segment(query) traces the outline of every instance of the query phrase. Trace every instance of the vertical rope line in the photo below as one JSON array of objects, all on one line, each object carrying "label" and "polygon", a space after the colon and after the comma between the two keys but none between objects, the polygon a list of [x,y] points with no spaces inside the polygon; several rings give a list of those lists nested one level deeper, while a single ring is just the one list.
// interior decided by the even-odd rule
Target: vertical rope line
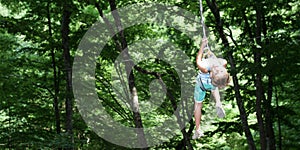
[{"label": "vertical rope line", "polygon": [[[201,18],[201,22],[203,33],[203,38],[207,38],[206,33],[204,19],[203,13],[203,9],[202,0],[199,0],[199,5]],[[208,44],[207,44],[205,48],[206,50],[207,48],[209,53],[210,49],[210,48]]]},{"label": "vertical rope line", "polygon": [[202,0],[199,0],[200,13],[201,17],[201,21],[203,32],[203,38],[206,38],[205,26],[204,23],[203,10]]}]

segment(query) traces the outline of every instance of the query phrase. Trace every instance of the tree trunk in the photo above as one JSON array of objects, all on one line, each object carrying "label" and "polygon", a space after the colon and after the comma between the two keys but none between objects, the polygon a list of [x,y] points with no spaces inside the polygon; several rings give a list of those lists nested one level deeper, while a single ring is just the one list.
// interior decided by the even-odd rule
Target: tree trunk
[{"label": "tree trunk", "polygon": [[[170,98],[174,112],[175,115],[177,119],[177,122],[181,130],[182,136],[183,134],[183,139],[181,143],[182,143],[183,143],[184,149],[193,150],[193,147],[190,141],[190,134],[186,132],[186,127],[184,127],[184,122],[182,121],[182,117],[180,115],[178,111],[176,111],[177,107],[178,107],[175,99],[173,95],[171,94],[173,93],[168,92],[168,89],[167,91],[167,96]],[[179,147],[179,146],[175,148],[177,149],[182,149],[182,147],[183,146]],[[159,77],[159,79],[162,83],[164,81]],[[176,80],[174,76],[173,77],[174,81]],[[181,145],[183,144],[179,144]]]},{"label": "tree trunk", "polygon": [[268,75],[268,90],[267,94],[268,96],[266,102],[265,108],[266,110],[265,114],[266,118],[266,135],[268,142],[268,146],[267,144],[268,149],[272,150],[276,149],[276,145],[274,132],[273,125],[273,116],[271,110],[272,106],[271,104],[273,92],[273,77],[272,75]]},{"label": "tree trunk", "polygon": [[69,42],[69,35],[70,29],[69,25],[71,20],[70,19],[71,13],[70,8],[70,4],[67,2],[63,2],[63,11],[61,27],[62,40],[63,54],[65,68],[66,80],[66,99],[65,103],[66,111],[66,130],[69,135],[71,139],[71,143],[73,143],[73,130],[72,121],[73,111],[72,107],[73,103],[72,92],[72,75],[71,60]]},{"label": "tree trunk", "polygon": [[[184,126],[184,122],[182,121],[182,117],[181,117],[179,112],[175,110],[177,109],[177,104],[175,99],[171,92],[170,93],[168,89],[167,92],[167,98],[168,96],[170,100],[174,111],[175,111],[175,113],[174,113],[177,119],[177,122],[181,130],[181,132],[183,136],[183,138],[176,147],[176,149],[184,149],[193,150],[193,147],[190,140],[190,136],[193,130],[194,126],[193,122],[194,121],[190,120],[190,125],[189,130],[190,131],[186,132],[186,127]],[[156,79],[160,80],[160,82],[164,82],[163,81],[161,77],[161,73],[160,75],[158,72],[150,72],[152,71],[145,70],[137,66],[135,66],[135,69],[140,72],[144,74],[147,74],[152,75],[156,77]],[[176,80],[175,76],[172,76],[172,77],[174,81]],[[166,73],[173,74],[172,72],[168,72]]]},{"label": "tree trunk", "polygon": [[[281,120],[280,122],[281,118],[280,120],[280,115],[277,115],[278,125],[278,144],[279,150],[282,150],[282,142],[281,127]],[[279,111],[279,107],[278,98],[278,94],[276,88],[275,89],[275,93],[276,105],[276,109],[278,113]]]},{"label": "tree trunk", "polygon": [[[240,116],[243,127],[243,129],[245,133],[249,147],[250,150],[254,150],[256,149],[254,141],[251,133],[249,127],[247,119],[247,115],[244,107],[244,103],[240,93],[240,88],[238,80],[236,73],[236,67],[233,56],[233,52],[230,50],[227,54],[231,68],[231,70],[234,86],[235,95],[238,106],[240,112]],[[215,18],[216,23],[216,27],[223,44],[226,48],[229,48],[229,44],[225,34],[224,33],[223,28],[223,24],[221,19],[219,10],[215,0],[209,1],[211,0],[206,0],[206,2],[208,6],[212,12]]]},{"label": "tree trunk", "polygon": [[[265,104],[266,127],[266,136],[268,140],[268,143],[267,148],[271,150],[275,150],[276,148],[276,143],[274,131],[273,126],[273,121],[274,117],[272,114],[272,107],[271,102],[272,104],[273,90],[273,82],[274,76],[272,75],[272,71],[269,69],[268,68],[269,72],[267,73],[268,79],[268,85],[267,98]],[[264,9],[262,7],[262,31],[265,38],[267,35],[267,25],[265,17]],[[269,59],[270,61],[272,52],[268,52],[267,57],[268,61]],[[269,40],[266,40],[266,45],[270,44],[269,43]]]},{"label": "tree trunk", "polygon": [[[125,66],[126,72],[128,79],[128,84],[131,96],[129,97],[131,98],[129,103],[132,110],[134,121],[135,128],[137,128],[136,133],[137,131],[137,136],[139,144],[140,147],[144,147],[141,149],[148,149],[147,142],[144,133],[143,125],[139,108],[139,103],[138,99],[137,90],[135,86],[135,82],[134,77],[132,70],[135,64],[131,61],[130,56],[128,52],[126,39],[124,35],[124,30],[123,32],[121,21],[118,12],[116,11],[113,15],[115,23],[114,25],[117,27],[117,33],[113,38],[118,48],[122,54],[122,58],[129,61],[125,61]],[[109,27],[113,25],[103,16],[103,12],[98,3],[95,3],[96,8],[97,8],[100,15],[103,19],[107,25]],[[111,9],[111,11],[113,11],[117,10],[115,0],[109,0],[109,4]],[[114,30],[110,29],[111,35],[115,35]]]},{"label": "tree trunk", "polygon": [[[256,74],[255,82],[256,92],[256,113],[258,124],[259,131],[260,135],[260,139],[261,149],[264,150],[266,149],[266,137],[265,133],[264,122],[262,114],[263,114],[262,109],[262,99],[263,93],[262,80],[262,76],[261,71],[260,71],[262,67],[261,63],[261,54],[260,50],[262,50],[261,47],[254,50],[254,62],[256,67],[258,71]],[[260,3],[256,1],[255,10],[256,8],[256,41],[257,45],[262,46],[261,40],[262,26],[262,11],[261,3]]]},{"label": "tree trunk", "polygon": [[[57,134],[60,134],[61,130],[60,125],[60,115],[58,103],[59,83],[58,85],[57,73],[56,66],[55,53],[54,48],[51,48],[51,55],[53,71],[53,75],[54,89],[54,96],[53,105],[55,113],[55,117],[56,131]],[[52,35],[51,17],[50,12],[50,2],[48,2],[47,5],[47,16],[48,20],[49,34],[49,40],[51,46],[54,43],[52,39],[53,38]]]}]

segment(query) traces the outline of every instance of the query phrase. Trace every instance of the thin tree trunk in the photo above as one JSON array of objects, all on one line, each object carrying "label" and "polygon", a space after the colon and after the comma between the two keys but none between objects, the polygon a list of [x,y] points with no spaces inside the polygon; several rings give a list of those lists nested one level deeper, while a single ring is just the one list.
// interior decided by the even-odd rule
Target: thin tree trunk
[{"label": "thin tree trunk", "polygon": [[[124,31],[122,30],[122,26],[118,12],[116,11],[113,15],[115,23],[114,25],[117,27],[117,36],[114,36],[113,38],[116,44],[118,49],[122,52],[122,57],[124,60],[128,60],[129,61],[125,61],[125,66],[126,72],[128,79],[128,84],[131,96],[130,95],[131,101],[129,102],[132,110],[134,120],[135,128],[137,128],[136,133],[137,131],[137,136],[139,144],[140,147],[144,147],[141,149],[148,149],[147,142],[144,133],[143,125],[139,108],[139,103],[138,99],[137,90],[135,86],[135,82],[133,73],[131,70],[133,69],[134,65],[130,58],[127,47],[127,43],[126,39],[124,35]],[[103,16],[103,12],[98,3],[95,3],[96,8],[97,8],[100,15],[103,19],[109,28],[113,25]],[[115,0],[109,0],[111,11],[115,11],[117,9],[116,6]],[[112,35],[116,35],[115,34],[113,29],[109,29]]]},{"label": "thin tree trunk", "polygon": [[[182,121],[182,117],[180,115],[178,111],[176,111],[177,107],[178,107],[175,99],[173,95],[171,94],[173,93],[168,92],[168,89],[167,91],[167,95],[170,99],[172,104],[173,110],[175,111],[175,115],[177,119],[177,123],[178,123],[181,130],[182,136],[183,134],[183,138],[182,142],[185,150],[187,148],[189,150],[193,150],[193,147],[190,141],[190,133],[189,135],[186,131],[186,127],[184,126],[184,122]],[[162,80],[160,76],[159,79],[162,83],[164,81]],[[176,80],[174,76],[172,76],[174,81]],[[176,149],[179,148],[178,146]]]},{"label": "thin tree trunk", "polygon": [[[263,93],[262,80],[262,76],[261,71],[260,71],[262,67],[261,63],[261,51],[260,53],[261,48],[258,48],[254,50],[254,61],[255,65],[258,70],[258,71],[256,74],[255,82],[256,92],[256,113],[258,124],[259,131],[260,135],[260,139],[261,149],[264,150],[267,148],[266,143],[266,137],[264,125],[264,122],[262,114],[263,114],[262,109],[262,103],[263,97],[262,99]],[[262,26],[262,14],[261,9],[262,11],[261,3],[257,2],[256,3],[255,7],[256,11],[256,43],[260,46],[262,46],[261,40]]]},{"label": "thin tree trunk", "polygon": [[[11,126],[12,123],[11,122],[12,118],[11,111],[10,112],[11,107],[8,107],[8,139],[7,137],[8,142],[7,143],[9,150],[12,149],[12,146],[14,142],[13,143],[12,136],[12,132],[13,128]],[[8,106],[13,106],[11,104]],[[10,103],[11,103],[11,101],[7,102]]]},{"label": "thin tree trunk", "polygon": [[189,135],[186,131],[186,127],[184,126],[184,122],[182,122],[182,118],[179,113],[180,112],[176,111],[177,105],[175,100],[172,94],[168,92],[167,91],[168,96],[171,100],[172,106],[173,106],[173,110],[175,111],[174,113],[177,119],[177,123],[178,123],[181,130],[181,132],[183,136],[182,142],[183,142],[184,149],[193,150],[193,147],[190,140],[190,133]]},{"label": "thin tree trunk", "polygon": [[[261,149],[264,150],[266,149],[266,139],[264,127],[264,121],[262,115],[262,93],[262,76],[259,72],[256,76],[255,82],[256,92],[256,116],[257,118],[259,131],[260,135],[260,139]],[[258,53],[256,53],[255,56],[255,62],[256,64],[261,62],[259,58],[260,58],[260,54]]]},{"label": "thin tree trunk", "polygon": [[250,41],[254,43],[254,37],[251,31],[251,29],[248,19],[246,15],[246,10],[244,10],[242,16],[244,20],[245,24],[245,29],[247,34],[247,31],[250,39],[248,40],[252,40]]},{"label": "thin tree trunk", "polygon": [[[269,68],[270,71],[267,73],[268,79],[268,85],[267,98],[265,104],[265,108],[266,128],[266,135],[268,142],[267,148],[271,150],[275,150],[276,148],[276,143],[273,126],[273,118],[274,118],[272,114],[272,107],[271,102],[272,104],[273,90],[273,83],[274,75],[273,77],[272,72]],[[262,7],[262,31],[265,38],[267,35],[267,27],[264,10]],[[271,58],[271,53],[270,51],[267,55],[267,59],[270,60]],[[266,40],[266,45],[269,44],[269,40]]]},{"label": "thin tree trunk", "polygon": [[[282,150],[282,141],[281,126],[281,121],[279,120],[281,120],[279,116],[280,116],[278,113],[277,117],[278,125],[278,144],[279,150]],[[279,111],[279,107],[278,98],[278,94],[276,89],[275,87],[275,92],[276,106],[277,114]]]},{"label": "thin tree trunk", "polygon": [[268,75],[268,90],[267,94],[268,96],[266,102],[266,108],[265,106],[266,112],[266,134],[268,141],[268,146],[267,144],[268,149],[272,150],[276,149],[276,145],[274,132],[273,125],[273,116],[271,110],[272,106],[271,104],[273,92],[273,77],[272,75]]},{"label": "thin tree trunk", "polygon": [[62,40],[63,52],[64,63],[65,67],[66,79],[66,99],[65,103],[66,111],[66,130],[69,135],[71,139],[71,143],[73,143],[73,130],[72,121],[73,111],[72,107],[73,103],[72,94],[72,75],[71,60],[69,42],[69,34],[70,30],[69,25],[71,20],[70,19],[71,13],[70,8],[70,4],[66,2],[64,2],[63,5],[63,11],[61,27]]},{"label": "thin tree trunk", "polygon": [[[244,103],[240,93],[240,88],[238,80],[236,73],[236,67],[233,56],[233,52],[230,50],[227,54],[231,68],[232,72],[232,75],[234,86],[235,95],[238,106],[240,112],[240,116],[243,127],[243,129],[245,133],[249,147],[250,150],[254,150],[256,149],[254,141],[251,133],[250,130],[247,119],[247,115],[244,107]],[[223,44],[226,48],[229,48],[229,44],[225,34],[224,33],[223,28],[223,24],[220,16],[220,12],[216,2],[215,0],[209,1],[211,0],[206,0],[206,2],[213,14],[215,18],[216,23],[216,27]]]},{"label": "thin tree trunk", "polygon": [[[57,76],[56,63],[55,57],[55,53],[54,48],[51,48],[51,55],[53,71],[53,75],[54,89],[54,96],[53,105],[55,113],[56,132],[58,134],[60,134],[61,130],[60,125],[60,115],[58,103],[58,98],[59,88]],[[47,5],[47,15],[48,19],[49,35],[49,40],[50,44],[53,44],[52,35],[51,17],[50,12],[50,2],[48,2]]]},{"label": "thin tree trunk", "polygon": [[[178,107],[175,99],[173,95],[167,89],[167,95],[171,101],[174,112],[175,110],[175,115],[177,119],[177,122],[181,130],[183,137],[182,141],[176,146],[176,149],[186,149],[186,146],[188,150],[193,150],[193,147],[190,140],[190,136],[194,127],[193,121],[190,121],[191,126],[190,127],[191,132],[186,132],[186,127],[184,127],[184,122],[182,122],[182,118],[177,110],[177,113],[176,111],[177,107]],[[160,82],[164,82],[163,81],[161,77],[161,73],[160,75],[158,72],[153,72],[146,70],[143,69],[137,66],[135,66],[135,69],[140,72],[144,74],[147,74],[155,76],[156,78],[160,80]],[[173,80],[176,80],[174,76],[172,76]],[[173,74],[169,72],[167,72],[170,74]]]}]

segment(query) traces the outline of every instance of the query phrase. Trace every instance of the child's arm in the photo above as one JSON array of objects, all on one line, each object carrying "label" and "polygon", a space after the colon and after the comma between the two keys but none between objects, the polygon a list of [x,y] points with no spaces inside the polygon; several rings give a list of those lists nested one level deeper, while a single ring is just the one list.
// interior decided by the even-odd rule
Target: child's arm
[{"label": "child's arm", "polygon": [[203,51],[208,42],[206,38],[205,37],[202,41],[202,43],[199,51],[198,52],[196,59],[197,66],[200,70],[201,72],[206,73],[208,72],[208,70],[205,66],[204,68],[202,61]]},{"label": "child's arm", "polygon": [[220,95],[218,87],[217,87],[213,90],[211,90],[211,91],[216,103],[216,106],[221,106],[222,104],[221,105]]}]

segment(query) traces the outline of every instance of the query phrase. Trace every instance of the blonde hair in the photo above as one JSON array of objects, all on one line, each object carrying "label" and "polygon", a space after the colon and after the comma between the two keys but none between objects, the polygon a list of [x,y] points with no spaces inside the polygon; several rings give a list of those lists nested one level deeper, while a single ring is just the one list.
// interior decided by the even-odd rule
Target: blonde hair
[{"label": "blonde hair", "polygon": [[230,76],[225,67],[220,65],[221,66],[213,66],[211,69],[211,74],[212,84],[217,87],[222,88],[226,86],[227,86],[230,81]]}]

